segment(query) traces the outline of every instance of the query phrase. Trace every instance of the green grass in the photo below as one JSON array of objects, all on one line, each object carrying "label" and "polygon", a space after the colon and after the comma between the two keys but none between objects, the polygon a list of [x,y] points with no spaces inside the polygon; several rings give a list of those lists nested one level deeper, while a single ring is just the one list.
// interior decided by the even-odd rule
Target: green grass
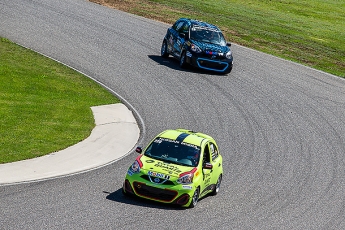
[{"label": "green grass", "polygon": [[[209,22],[218,25],[223,31],[229,41],[271,54],[340,76],[345,78],[345,0],[227,0],[139,0],[122,0],[120,4],[116,4],[117,0],[90,0],[111,5],[116,8],[146,17],[166,22],[171,24],[180,17],[189,17]],[[126,3],[130,7],[125,7]]]},{"label": "green grass", "polygon": [[113,95],[90,79],[75,71],[63,65],[17,45],[1,37],[0,42],[0,144],[0,163],[6,163],[40,156],[66,148],[88,137],[95,124],[90,106],[94,106],[120,102]]}]

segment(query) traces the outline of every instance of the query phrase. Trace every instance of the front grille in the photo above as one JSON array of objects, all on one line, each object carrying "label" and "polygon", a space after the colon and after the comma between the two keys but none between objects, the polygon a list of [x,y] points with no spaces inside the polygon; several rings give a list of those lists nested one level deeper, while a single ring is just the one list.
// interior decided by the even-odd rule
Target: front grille
[{"label": "front grille", "polygon": [[212,70],[220,71],[224,71],[228,66],[228,63],[224,62],[222,62],[214,60],[210,60],[202,58],[198,58],[197,61],[198,66],[201,68]]},{"label": "front grille", "polygon": [[135,191],[135,192],[140,195],[145,197],[154,199],[167,202],[172,202],[170,201],[174,200],[178,193],[175,191],[166,189],[162,189],[149,186],[148,186],[145,184],[139,182],[135,182],[133,183]]},{"label": "front grille", "polygon": [[156,177],[145,175],[141,175],[140,177],[145,180],[148,181],[152,182],[153,183],[165,185],[171,185],[171,186],[175,185],[174,182],[171,181],[166,179]]}]

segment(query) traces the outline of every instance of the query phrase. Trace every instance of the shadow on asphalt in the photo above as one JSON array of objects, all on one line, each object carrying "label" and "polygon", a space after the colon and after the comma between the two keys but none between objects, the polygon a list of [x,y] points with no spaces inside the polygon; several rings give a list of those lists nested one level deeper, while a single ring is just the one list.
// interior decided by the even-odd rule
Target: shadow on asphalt
[{"label": "shadow on asphalt", "polygon": [[171,56],[167,58],[164,58],[158,55],[148,55],[149,58],[154,61],[160,65],[163,65],[175,70],[177,70],[185,72],[189,72],[194,73],[211,75],[220,76],[227,76],[226,74],[215,72],[199,69],[195,67],[191,66],[187,66],[186,68],[181,68],[179,65],[179,61]]},{"label": "shadow on asphalt", "polygon": [[132,196],[127,196],[122,193],[122,187],[114,192],[110,193],[110,192],[103,191],[103,193],[108,194],[106,197],[107,200],[133,205],[152,208],[170,210],[184,210],[185,208],[180,207],[180,206],[162,203],[157,202],[149,200],[142,199],[138,197]]}]

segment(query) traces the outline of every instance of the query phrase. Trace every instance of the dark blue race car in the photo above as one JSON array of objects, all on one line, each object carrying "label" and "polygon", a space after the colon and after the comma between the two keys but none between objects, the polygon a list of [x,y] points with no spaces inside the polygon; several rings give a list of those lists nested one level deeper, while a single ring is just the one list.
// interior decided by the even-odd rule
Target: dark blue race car
[{"label": "dark blue race car", "polygon": [[182,68],[186,67],[187,64],[203,69],[218,72],[226,74],[231,72],[233,65],[233,57],[230,48],[231,44],[227,43],[221,31],[217,26],[201,21],[184,18],[180,18],[174,23],[172,27],[168,28],[167,33],[164,38],[161,49],[161,57],[167,57],[170,55],[178,59]]}]

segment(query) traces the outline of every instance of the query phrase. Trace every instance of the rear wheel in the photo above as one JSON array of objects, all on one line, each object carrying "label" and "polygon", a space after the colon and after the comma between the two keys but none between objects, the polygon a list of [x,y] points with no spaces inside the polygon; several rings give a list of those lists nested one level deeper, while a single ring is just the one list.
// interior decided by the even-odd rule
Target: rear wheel
[{"label": "rear wheel", "polygon": [[184,50],[181,54],[180,59],[180,66],[181,68],[185,68],[186,66],[186,53]]},{"label": "rear wheel", "polygon": [[169,56],[168,52],[167,51],[167,44],[166,40],[163,40],[161,50],[161,57],[164,57],[165,58]]},{"label": "rear wheel", "polygon": [[222,175],[221,174],[218,178],[218,179],[214,188],[211,194],[212,195],[217,195],[219,192],[222,179]]},{"label": "rear wheel", "polygon": [[189,208],[191,208],[195,207],[198,201],[199,197],[199,186],[195,191],[193,195],[192,200],[190,204]]}]

